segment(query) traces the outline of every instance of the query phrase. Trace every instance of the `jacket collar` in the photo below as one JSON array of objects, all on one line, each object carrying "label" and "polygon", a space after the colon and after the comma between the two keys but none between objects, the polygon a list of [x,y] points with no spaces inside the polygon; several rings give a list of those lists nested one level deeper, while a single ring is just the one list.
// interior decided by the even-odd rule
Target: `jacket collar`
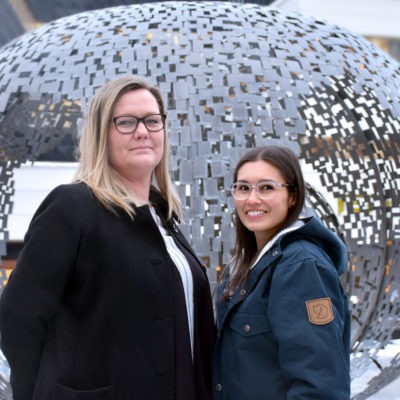
[{"label": "jacket collar", "polygon": [[151,203],[157,210],[160,215],[161,213],[161,217],[165,220],[167,219],[168,211],[168,205],[167,201],[161,194],[153,185],[150,190],[150,193],[149,198]]},{"label": "jacket collar", "polygon": [[[151,204],[154,207],[164,226],[169,232],[187,251],[191,253],[194,258],[198,261],[199,265],[203,266],[203,264],[193,250],[192,247],[184,236],[181,232],[178,226],[178,216],[173,212],[172,218],[168,219],[168,202],[154,186],[152,186],[150,192],[150,196],[149,196]],[[150,208],[149,211],[150,214]]]},{"label": "jacket collar", "polygon": [[267,253],[277,241],[288,233],[298,229],[305,225],[304,221],[299,219],[292,224],[288,227],[279,232],[266,244],[260,252],[257,258],[251,267],[252,270],[255,266],[263,256],[263,255]]},{"label": "jacket collar", "polygon": [[[252,271],[249,275],[246,284],[238,290],[236,290],[229,302],[225,302],[225,306],[221,306],[218,318],[218,322],[222,325],[226,316],[232,308],[242,301],[243,301],[247,294],[251,292],[257,283],[260,277],[264,272],[269,267],[280,259],[282,252],[281,246],[282,240],[286,235],[301,228],[306,225],[309,219],[295,221],[295,223],[280,232],[274,237],[264,246],[256,260],[251,267]],[[229,275],[225,279],[229,279]]]}]

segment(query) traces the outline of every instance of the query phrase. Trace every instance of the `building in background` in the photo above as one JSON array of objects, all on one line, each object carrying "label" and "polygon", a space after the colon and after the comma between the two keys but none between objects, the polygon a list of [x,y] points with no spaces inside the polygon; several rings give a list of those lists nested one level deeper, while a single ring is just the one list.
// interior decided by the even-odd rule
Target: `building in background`
[{"label": "building in background", "polygon": [[272,5],[283,9],[296,10],[313,16],[337,25],[363,36],[380,47],[398,61],[400,61],[400,30],[398,26],[398,22],[400,18],[400,0],[337,0],[333,2],[317,0],[283,0],[281,1],[275,1]]}]

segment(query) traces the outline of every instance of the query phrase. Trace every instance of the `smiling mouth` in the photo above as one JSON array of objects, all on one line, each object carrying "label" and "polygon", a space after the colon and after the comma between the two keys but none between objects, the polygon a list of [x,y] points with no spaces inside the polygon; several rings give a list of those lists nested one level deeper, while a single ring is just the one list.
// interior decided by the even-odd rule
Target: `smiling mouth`
[{"label": "smiling mouth", "polygon": [[247,211],[246,214],[250,216],[257,216],[265,214],[265,212],[263,211]]}]

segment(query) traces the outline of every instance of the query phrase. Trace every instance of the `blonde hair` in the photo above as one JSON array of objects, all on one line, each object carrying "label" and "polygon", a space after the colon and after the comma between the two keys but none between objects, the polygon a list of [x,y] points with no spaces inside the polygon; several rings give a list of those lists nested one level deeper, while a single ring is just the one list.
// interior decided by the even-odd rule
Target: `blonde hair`
[{"label": "blonde hair", "polygon": [[[141,89],[146,89],[154,96],[159,106],[160,113],[165,113],[164,103],[159,89],[143,78],[136,76],[126,76],[109,81],[96,92],[90,104],[80,140],[78,152],[79,164],[74,181],[86,183],[91,189],[100,202],[108,209],[114,212],[116,207],[122,208],[133,220],[135,214],[133,206],[136,202],[123,183],[118,173],[109,163],[108,142],[108,130],[115,104],[123,94],[129,91]],[[182,210],[180,201],[169,175],[169,147],[167,126],[164,130],[165,138],[162,159],[154,170],[152,179],[161,194],[168,201],[168,219],[174,214],[181,220],[182,216]]]}]

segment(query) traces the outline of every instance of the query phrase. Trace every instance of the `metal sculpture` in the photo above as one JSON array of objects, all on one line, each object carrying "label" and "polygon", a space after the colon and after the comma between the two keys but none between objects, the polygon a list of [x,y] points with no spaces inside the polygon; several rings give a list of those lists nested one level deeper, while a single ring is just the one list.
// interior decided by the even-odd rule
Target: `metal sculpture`
[{"label": "metal sculpture", "polygon": [[[68,135],[77,136],[79,123],[95,90],[107,80],[120,75],[137,74],[150,77],[166,94],[172,151],[171,173],[177,184],[185,210],[187,224],[184,230],[197,252],[209,266],[209,278],[215,282],[218,270],[228,261],[233,245],[232,228],[232,199],[225,191],[238,158],[250,147],[273,143],[288,145],[320,176],[321,188],[309,187],[308,203],[310,209],[341,236],[349,248],[350,271],[345,281],[351,300],[353,326],[352,335],[352,371],[354,380],[366,369],[379,350],[389,342],[399,322],[400,209],[398,204],[400,184],[400,65],[362,37],[314,18],[258,5],[221,2],[165,2],[116,7],[83,13],[57,20],[21,37],[0,50],[0,180],[2,189],[0,203],[0,242],[7,241],[7,217],[12,204],[13,186],[12,171],[28,160],[34,161]],[[385,370],[364,392],[355,394],[360,400],[399,374],[398,361],[394,357],[393,367]],[[322,188],[334,196],[339,210],[332,210],[320,192]]]}]

